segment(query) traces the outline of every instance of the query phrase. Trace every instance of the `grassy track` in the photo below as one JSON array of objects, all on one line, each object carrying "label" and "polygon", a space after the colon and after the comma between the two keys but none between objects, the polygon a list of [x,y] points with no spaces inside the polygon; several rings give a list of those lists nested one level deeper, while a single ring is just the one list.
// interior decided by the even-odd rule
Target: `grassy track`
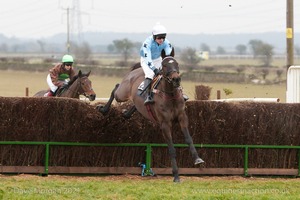
[{"label": "grassy track", "polygon": [[[195,82],[183,81],[182,84],[185,93],[192,99],[194,99],[196,85],[204,85],[208,86],[212,88],[211,95],[211,99],[217,99],[217,90],[221,90],[221,98],[250,98],[254,97],[261,98],[279,98],[281,102],[285,102],[286,86],[285,84],[279,85],[261,85],[247,84],[225,83],[199,83]],[[46,79],[47,73],[33,72],[34,73],[15,71],[0,71],[1,75],[0,96],[9,97],[21,97],[25,96],[25,88],[28,87],[29,89],[29,96],[33,96],[37,91],[47,88]],[[93,87],[98,97],[102,98],[106,98],[110,96],[110,91],[114,88],[115,84],[120,82],[122,78],[113,77],[109,77],[95,76],[91,75],[90,78],[92,82]],[[229,89],[234,93],[227,96],[223,90],[224,88]]]},{"label": "grassy track", "polygon": [[151,199],[155,200],[160,199],[171,200],[194,199],[299,199],[299,193],[300,183],[297,179],[269,178],[247,178],[232,176],[234,177],[181,177],[181,183],[173,183],[171,176],[143,177],[130,175],[118,176],[87,177],[61,176],[54,176],[42,177],[31,175],[5,176],[0,175],[0,199],[59,199],[117,199],[124,200],[143,199],[147,200]]}]

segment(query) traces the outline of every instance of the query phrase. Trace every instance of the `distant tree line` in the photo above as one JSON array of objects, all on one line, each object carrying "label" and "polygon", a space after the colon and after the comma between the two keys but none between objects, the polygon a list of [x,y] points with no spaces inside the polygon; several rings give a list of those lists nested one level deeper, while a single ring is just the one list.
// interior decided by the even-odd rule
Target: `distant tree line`
[{"label": "distant tree line", "polygon": [[[112,54],[121,54],[122,58],[119,64],[122,66],[126,66],[132,57],[137,58],[139,50],[142,43],[138,42],[133,42],[126,38],[118,40],[114,40],[112,43],[105,47],[101,46],[92,46],[88,43],[84,42],[80,44],[73,42],[70,43],[71,47],[71,53],[84,62],[88,61],[92,53],[106,52]],[[248,44],[239,44],[235,46],[235,51],[229,54],[241,55],[253,55],[253,58],[260,60],[263,66],[267,67],[271,65],[273,57],[274,51],[274,47],[271,45],[260,40],[249,40]],[[46,52],[66,53],[66,46],[63,46],[55,44],[48,44],[40,39],[35,42],[31,42],[20,44],[16,43],[11,45],[8,45],[5,43],[0,44],[0,53],[21,53],[25,52],[32,53],[48,53]],[[228,54],[225,48],[221,46],[217,46],[217,48],[213,52],[208,44],[203,43],[199,45],[199,49],[188,47],[183,48],[183,49],[176,47],[176,55],[180,56],[180,58],[185,65],[191,70],[195,65],[199,64],[203,60],[199,56],[199,51],[208,52],[212,55],[224,55]],[[300,47],[295,44],[295,54],[300,56]]]},{"label": "distant tree line", "polygon": [[[263,66],[267,67],[271,65],[272,59],[274,53],[273,49],[275,48],[273,46],[264,42],[260,40],[250,40],[248,44],[249,48],[254,59],[259,59],[262,63]],[[140,43],[134,43],[129,40],[125,38],[121,40],[114,40],[112,44],[108,45],[108,51],[112,53],[115,52],[121,53],[124,62],[126,65],[131,54],[134,50],[137,51],[140,47]],[[180,53],[180,58],[187,66],[191,71],[193,67],[201,62],[201,57],[199,57],[199,52],[197,49],[190,47],[185,47],[187,48],[177,50],[175,51]],[[235,47],[236,55],[245,55],[247,52],[247,45],[240,44]],[[210,48],[207,44],[203,43],[200,46],[200,51],[204,51],[212,53]],[[226,50],[222,47],[218,46],[216,50],[215,54],[222,55],[226,54]]]}]

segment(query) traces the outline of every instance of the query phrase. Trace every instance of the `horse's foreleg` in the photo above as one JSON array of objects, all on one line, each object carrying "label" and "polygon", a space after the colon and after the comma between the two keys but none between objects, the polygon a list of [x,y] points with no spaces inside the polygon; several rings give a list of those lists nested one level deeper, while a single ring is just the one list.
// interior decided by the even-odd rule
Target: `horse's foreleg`
[{"label": "horse's foreleg", "polygon": [[114,96],[115,92],[119,86],[119,84],[116,84],[116,85],[112,92],[111,91],[111,95],[108,101],[105,105],[106,106],[98,106],[95,108],[99,110],[97,111],[99,111],[103,114],[105,114],[103,115],[107,114],[114,99]]},{"label": "horse's foreleg", "polygon": [[162,123],[162,127],[161,125],[163,135],[166,141],[167,141],[169,154],[171,159],[172,167],[172,172],[174,179],[173,181],[176,182],[180,182],[180,180],[179,176],[177,163],[176,158],[176,150],[173,143],[172,138],[170,126],[166,123]]},{"label": "horse's foreleg", "polygon": [[134,104],[131,108],[123,113],[124,118],[129,119],[132,115],[137,109],[136,108]]},{"label": "horse's foreleg", "polygon": [[172,141],[169,141],[168,144],[169,155],[170,155],[172,166],[172,172],[174,179],[173,181],[176,182],[180,182],[179,174],[178,169],[176,158],[176,150]]},{"label": "horse's foreleg", "polygon": [[185,113],[179,120],[182,132],[183,132],[185,139],[185,141],[188,145],[190,149],[190,151],[195,161],[194,165],[204,163],[204,161],[198,156],[198,152],[197,152],[193,142],[192,136],[191,138],[188,128],[188,119]]}]

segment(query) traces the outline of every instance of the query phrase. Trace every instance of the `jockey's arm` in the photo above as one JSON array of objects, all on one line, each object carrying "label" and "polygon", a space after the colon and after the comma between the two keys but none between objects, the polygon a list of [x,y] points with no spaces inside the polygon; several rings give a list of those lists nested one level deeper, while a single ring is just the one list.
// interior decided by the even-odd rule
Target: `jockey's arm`
[{"label": "jockey's arm", "polygon": [[144,42],[143,45],[142,49],[142,53],[141,56],[145,58],[143,59],[145,59],[148,66],[148,67],[154,71],[156,69],[153,63],[152,58],[151,48],[151,44]]},{"label": "jockey's arm", "polygon": [[61,82],[60,84],[61,81],[59,81],[59,72],[60,72],[58,67],[56,65],[55,67],[49,70],[51,79],[53,84],[56,86],[59,86],[57,87],[61,86]]}]

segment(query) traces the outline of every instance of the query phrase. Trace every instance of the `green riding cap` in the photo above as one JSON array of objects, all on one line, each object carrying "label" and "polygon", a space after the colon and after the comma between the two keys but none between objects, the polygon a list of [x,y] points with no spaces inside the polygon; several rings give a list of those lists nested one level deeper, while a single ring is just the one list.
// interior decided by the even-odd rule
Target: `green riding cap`
[{"label": "green riding cap", "polygon": [[70,55],[64,55],[62,59],[62,61],[63,63],[68,62],[72,62],[73,64],[74,61],[72,56]]}]

